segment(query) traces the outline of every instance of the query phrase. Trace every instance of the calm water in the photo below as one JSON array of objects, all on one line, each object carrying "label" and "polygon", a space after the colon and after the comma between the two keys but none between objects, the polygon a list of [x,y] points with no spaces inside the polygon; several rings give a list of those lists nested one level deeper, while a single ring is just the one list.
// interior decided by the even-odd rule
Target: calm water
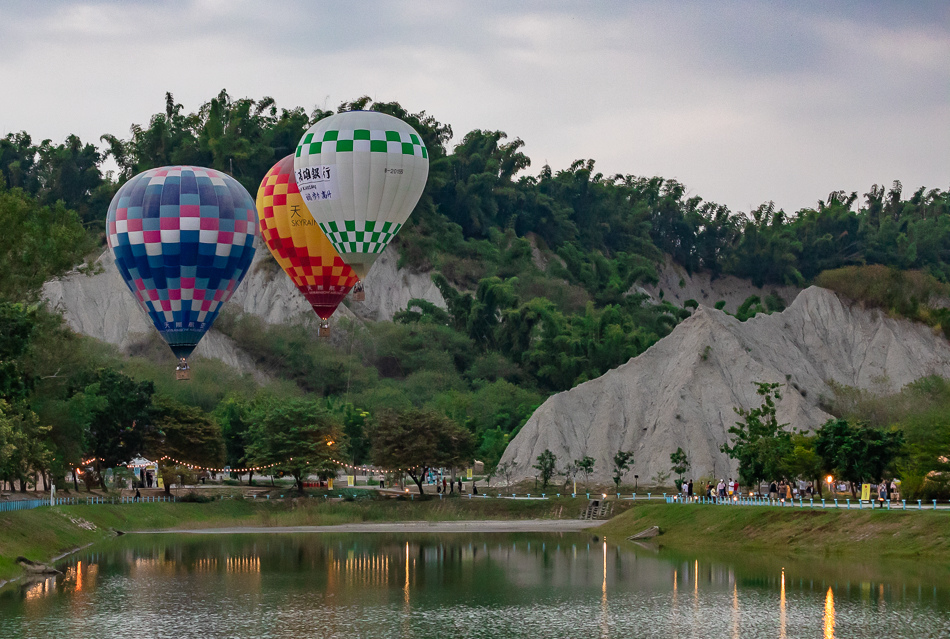
[{"label": "calm water", "polygon": [[628,544],[620,547],[596,540],[590,534],[538,535],[358,535],[125,536],[76,555],[61,565],[64,576],[0,590],[0,637],[240,637],[533,637],[798,638],[803,637],[876,638],[950,636],[950,578],[945,567],[931,565],[830,563],[817,558],[791,563],[760,556],[710,559],[672,555]]}]

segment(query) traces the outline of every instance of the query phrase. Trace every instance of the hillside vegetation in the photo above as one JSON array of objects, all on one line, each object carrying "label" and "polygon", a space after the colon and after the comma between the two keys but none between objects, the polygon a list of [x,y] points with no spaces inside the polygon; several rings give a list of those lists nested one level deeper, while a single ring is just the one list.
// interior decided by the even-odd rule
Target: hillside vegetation
[{"label": "hillside vegetation", "polygon": [[[343,428],[345,455],[354,462],[368,461],[376,413],[382,409],[425,408],[471,431],[475,455],[491,463],[499,458],[509,438],[548,395],[594,378],[647,349],[690,314],[695,305],[653,304],[635,286],[656,280],[656,263],[667,253],[684,268],[746,277],[758,284],[805,283],[827,270],[870,264],[896,270],[917,269],[940,283],[950,279],[950,194],[921,187],[906,198],[900,183],[872,187],[862,196],[835,191],[811,208],[786,213],[768,202],[750,212],[739,212],[692,195],[675,179],[599,174],[592,159],[579,160],[566,168],[541,167],[533,174],[521,140],[499,131],[473,130],[453,146],[453,129],[426,112],[410,113],[398,104],[358,99],[339,109],[373,108],[405,119],[420,132],[430,153],[430,176],[421,201],[397,240],[403,266],[432,272],[449,308],[444,310],[417,299],[391,323],[349,328],[342,347],[332,348],[291,327],[265,326],[253,317],[221,317],[220,328],[281,378],[265,388],[208,362],[189,387],[171,384],[161,358],[148,352],[129,358],[68,332],[50,312],[34,306],[41,282],[66,271],[104,242],[103,224],[108,202],[121,184],[140,171],[167,164],[202,164],[231,173],[253,194],[271,164],[292,152],[304,127],[332,113],[278,108],[273,99],[235,99],[223,91],[190,114],[167,93],[165,109],[142,125],[133,125],[128,139],[106,134],[95,145],[71,135],[64,143],[36,142],[25,131],[0,138],[0,217],[3,221],[0,336],[0,480],[34,483],[40,475],[59,478],[82,460],[105,449],[113,462],[135,452],[169,452],[168,440],[128,435],[156,423],[207,423],[203,438],[173,444],[196,459],[239,466],[255,462],[245,448],[249,416],[261,406],[291,399],[312,404]],[[118,414],[109,383],[141,392],[142,404]],[[110,436],[90,428],[103,415],[117,416]],[[751,301],[741,319],[768,309]],[[109,158],[120,168],[116,175],[102,170]]]}]

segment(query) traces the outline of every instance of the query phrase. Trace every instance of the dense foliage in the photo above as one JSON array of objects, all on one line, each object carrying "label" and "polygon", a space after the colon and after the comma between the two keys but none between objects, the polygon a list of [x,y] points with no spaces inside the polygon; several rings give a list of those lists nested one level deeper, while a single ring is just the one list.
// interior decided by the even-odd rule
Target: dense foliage
[{"label": "dense foliage", "polygon": [[[687,269],[748,277],[758,284],[805,283],[831,269],[872,267],[889,274],[915,268],[921,275],[880,276],[908,298],[853,287],[867,272],[837,271],[821,281],[862,299],[878,295],[880,305],[948,330],[944,315],[913,296],[950,281],[950,194],[921,187],[906,198],[901,184],[871,187],[864,197],[835,191],[814,207],[788,214],[768,202],[747,214],[691,195],[675,179],[599,174],[593,160],[579,160],[560,170],[544,165],[533,175],[521,140],[499,131],[471,130],[452,147],[453,129],[425,112],[409,113],[397,102],[374,102],[366,97],[340,105],[340,110],[371,108],[403,118],[419,131],[430,153],[430,177],[418,207],[396,242],[404,266],[433,271],[448,309],[415,299],[389,324],[340,326],[344,338],[333,346],[316,342],[299,327],[271,327],[249,317],[221,317],[218,326],[240,344],[275,381],[263,385],[216,362],[203,362],[186,389],[168,377],[168,351],[154,335],[126,357],[66,330],[55,314],[32,306],[43,282],[76,266],[103,244],[103,219],[110,199],[122,183],[140,171],[167,164],[200,164],[229,172],[253,193],[272,163],[292,152],[303,129],[331,111],[278,108],[273,99],[233,98],[224,90],[191,114],[166,93],[165,108],[142,125],[132,125],[128,138],[104,134],[100,147],[70,135],[61,145],[19,132],[0,140],[0,335],[0,479],[38,483],[40,474],[60,481],[77,464],[95,456],[89,481],[102,484],[99,466],[116,464],[136,453],[183,455],[198,463],[251,467],[331,430],[351,464],[371,460],[381,422],[417,411],[473,434],[474,455],[491,465],[499,459],[509,439],[546,396],[600,375],[645,350],[690,314],[696,303],[680,308],[637,293],[637,285],[657,281],[656,264],[666,254]],[[793,439],[782,448],[804,467],[817,464],[813,442]],[[783,300],[750,298],[735,314],[740,319],[783,308]],[[269,440],[259,426],[265,420],[287,436],[286,441]],[[114,174],[103,169],[107,159],[119,168]],[[299,465],[280,468],[299,478]],[[924,290],[905,285],[925,280]]]}]

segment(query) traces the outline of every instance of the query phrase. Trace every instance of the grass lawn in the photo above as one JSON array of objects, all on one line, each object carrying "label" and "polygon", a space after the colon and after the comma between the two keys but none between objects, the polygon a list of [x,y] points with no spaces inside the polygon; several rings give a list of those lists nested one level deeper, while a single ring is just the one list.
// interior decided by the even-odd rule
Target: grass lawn
[{"label": "grass lawn", "polygon": [[655,540],[664,547],[682,550],[699,550],[710,548],[831,556],[857,556],[868,553],[877,557],[911,558],[918,557],[950,558],[950,512],[940,512],[801,509],[743,506],[638,504],[597,530],[609,538],[621,539],[655,525],[660,527],[662,534]]}]

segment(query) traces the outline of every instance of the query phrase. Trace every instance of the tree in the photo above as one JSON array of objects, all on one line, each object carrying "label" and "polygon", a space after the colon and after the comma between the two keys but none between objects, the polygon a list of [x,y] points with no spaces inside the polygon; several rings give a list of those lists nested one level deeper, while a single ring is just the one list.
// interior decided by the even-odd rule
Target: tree
[{"label": "tree", "polygon": [[678,476],[677,483],[677,488],[679,489],[684,479],[685,474],[690,470],[690,462],[686,452],[679,446],[676,451],[670,455],[670,459],[672,466],[670,470]]},{"label": "tree", "polygon": [[0,302],[0,398],[12,402],[24,401],[32,386],[32,380],[23,369],[22,358],[30,348],[37,333],[37,313],[35,308],[29,308],[20,303]]},{"label": "tree", "polygon": [[[181,404],[169,398],[159,396],[154,399],[152,410],[151,428],[145,436],[145,454],[159,461],[159,473],[166,476],[165,467],[184,464],[190,466],[220,468],[226,459],[225,443],[220,425],[200,409]],[[166,478],[165,491],[169,494],[171,481]],[[166,456],[179,461],[174,463],[161,459]]]},{"label": "tree", "polygon": [[865,482],[878,482],[884,479],[885,470],[901,453],[904,442],[904,434],[899,431],[891,431],[850,424],[846,419],[832,419],[825,423],[816,433],[815,450],[820,457],[826,470],[851,484],[852,496],[856,497],[856,485]]},{"label": "tree", "polygon": [[42,206],[34,199],[19,189],[6,190],[0,181],[0,225],[5,230],[0,237],[0,299],[30,301],[38,297],[39,291],[44,282],[73,268],[83,260],[83,255],[95,247],[92,238],[87,235],[77,214],[64,206],[62,202],[55,202],[50,206]]},{"label": "tree", "polygon": [[354,467],[364,463],[370,453],[370,442],[366,430],[367,420],[370,416],[369,412],[358,409],[349,403],[344,406],[343,415],[343,431],[346,440],[345,451],[350,462]]},{"label": "tree", "polygon": [[88,429],[85,435],[88,454],[95,458],[94,466],[100,488],[106,489],[102,468],[110,468],[129,461],[143,452],[144,438],[150,424],[154,386],[151,382],[139,382],[111,368],[101,368],[78,376],[73,388],[73,397],[83,394],[82,402],[88,409]]},{"label": "tree", "polygon": [[750,486],[758,486],[761,481],[780,477],[785,469],[785,461],[792,450],[791,439],[792,433],[784,429],[789,424],[779,424],[776,417],[776,407],[775,400],[781,400],[779,389],[782,384],[755,382],[758,394],[764,398],[763,405],[754,409],[734,408],[735,413],[744,419],[728,430],[734,438],[731,445],[723,444],[720,450],[739,462],[739,474],[741,483]]},{"label": "tree", "polygon": [[537,458],[538,463],[532,466],[539,472],[542,483],[542,489],[546,489],[548,484],[555,473],[556,457],[550,450],[546,449]]},{"label": "tree", "polygon": [[[251,425],[249,419],[253,407],[252,403],[234,395],[228,395],[217,406],[214,412],[215,418],[220,425],[225,447],[225,454],[226,464],[240,477],[242,469],[246,468],[246,437]],[[249,471],[248,484],[252,482],[253,472]]]},{"label": "tree", "polygon": [[249,463],[256,466],[273,466],[273,471],[286,473],[292,476],[299,491],[304,492],[303,480],[308,475],[337,465],[334,459],[340,455],[342,434],[339,422],[315,401],[302,399],[286,401],[270,400],[259,404],[252,413],[251,426],[247,433],[246,450]]},{"label": "tree", "polygon": [[812,481],[820,496],[822,495],[824,466],[822,459],[815,450],[816,439],[815,435],[808,435],[796,432],[791,438],[792,451],[786,462],[787,476],[800,478]]},{"label": "tree", "polygon": [[417,486],[420,495],[424,494],[422,483],[425,468],[441,466],[451,466],[470,456],[474,446],[474,440],[470,432],[448,418],[433,411],[411,409],[402,412],[384,411],[377,416],[377,422],[371,433],[371,457],[376,465],[392,470],[401,469],[409,475]]},{"label": "tree", "polygon": [[19,480],[21,492],[26,492],[28,478],[36,473],[46,473],[53,456],[47,447],[46,440],[50,427],[40,425],[38,418],[32,411],[26,410],[18,411],[4,400],[0,399],[0,481],[9,481],[12,487],[14,480]]},{"label": "tree", "polygon": [[589,491],[589,476],[593,473],[595,465],[595,459],[589,456],[584,456],[582,459],[573,461],[580,472],[583,472],[585,476],[585,491]]},{"label": "tree", "polygon": [[505,477],[506,487],[510,487],[512,474],[515,468],[515,464],[511,460],[501,463],[496,466],[495,473]]},{"label": "tree", "polygon": [[634,463],[634,456],[633,452],[621,451],[617,452],[613,459],[613,480],[617,489],[619,489],[623,477],[630,469]]}]

